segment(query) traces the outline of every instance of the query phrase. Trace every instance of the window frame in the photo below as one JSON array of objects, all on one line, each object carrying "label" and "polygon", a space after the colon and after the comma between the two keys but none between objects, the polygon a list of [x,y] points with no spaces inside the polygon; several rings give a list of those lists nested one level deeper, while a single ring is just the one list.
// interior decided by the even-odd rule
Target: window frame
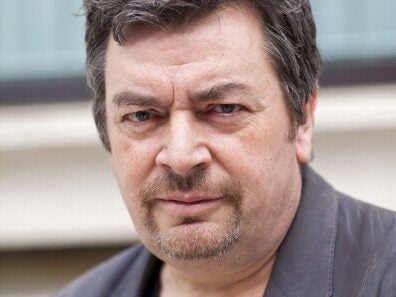
[{"label": "window frame", "polygon": [[[0,82],[0,104],[13,105],[25,104],[46,103],[68,102],[88,100],[92,97],[92,93],[87,86],[85,77],[80,76],[76,77],[60,78],[53,79]],[[350,85],[350,86],[366,84],[396,83],[396,58],[386,58],[384,59],[358,60],[352,60],[329,62],[324,63],[323,68],[323,72],[320,78],[320,87],[333,87]]]}]

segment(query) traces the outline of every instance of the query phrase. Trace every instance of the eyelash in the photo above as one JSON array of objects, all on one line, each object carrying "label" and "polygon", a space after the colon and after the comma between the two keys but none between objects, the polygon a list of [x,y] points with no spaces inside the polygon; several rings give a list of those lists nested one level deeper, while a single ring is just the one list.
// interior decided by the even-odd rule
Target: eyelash
[{"label": "eyelash", "polygon": [[[130,113],[124,116],[124,119],[132,122],[139,123],[147,121],[153,117],[153,113],[147,110],[141,110],[136,112]],[[130,118],[133,117],[138,117],[140,113],[140,115],[146,115],[147,117],[147,119],[141,120],[134,120]]]},{"label": "eyelash", "polygon": [[[223,114],[232,114],[241,110],[242,108],[242,106],[238,104],[219,104],[215,106],[214,111]],[[232,107],[234,109],[228,112],[221,112],[216,110],[216,109],[221,108],[228,108]]]},{"label": "eyelash", "polygon": [[[160,117],[162,116],[153,111],[149,110],[140,110],[135,112],[129,113],[123,116],[123,121],[127,121],[132,122],[138,124],[146,122],[156,117]],[[206,111],[202,112],[202,114],[213,112],[217,114],[229,116],[233,114],[242,110],[243,108],[241,105],[237,104],[215,104],[217,105],[213,105]],[[132,117],[135,117],[140,115],[143,116],[144,114],[147,118],[140,120],[132,119]],[[223,110],[226,109],[225,111]]]}]

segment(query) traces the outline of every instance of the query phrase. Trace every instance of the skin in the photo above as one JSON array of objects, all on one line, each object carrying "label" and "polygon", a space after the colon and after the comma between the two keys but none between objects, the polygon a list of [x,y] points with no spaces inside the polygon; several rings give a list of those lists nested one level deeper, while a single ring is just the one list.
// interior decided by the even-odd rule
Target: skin
[{"label": "skin", "polygon": [[[276,259],[276,252],[293,220],[300,198],[302,182],[298,163],[307,162],[311,154],[312,118],[316,100],[316,91],[306,105],[307,123],[299,127],[294,140],[289,139],[290,123],[277,76],[265,51],[265,40],[260,29],[261,23],[254,10],[244,6],[236,7],[229,6],[181,30],[158,30],[142,26],[129,27],[126,31],[127,41],[120,46],[110,37],[108,44],[105,73],[107,122],[111,149],[110,162],[129,213],[144,245],[165,263],[161,271],[161,296],[262,296]],[[181,250],[193,255],[196,249],[214,245],[218,239],[234,231],[237,238],[221,255],[187,259],[172,257],[159,247],[146,224],[150,221],[155,225],[159,233],[171,249]],[[183,178],[199,171],[205,176],[205,186],[171,189],[162,181],[147,195],[148,186],[172,173]],[[237,204],[234,196],[222,197],[221,187],[233,187],[240,196]],[[238,217],[237,227],[233,229],[230,225],[232,216]]]}]

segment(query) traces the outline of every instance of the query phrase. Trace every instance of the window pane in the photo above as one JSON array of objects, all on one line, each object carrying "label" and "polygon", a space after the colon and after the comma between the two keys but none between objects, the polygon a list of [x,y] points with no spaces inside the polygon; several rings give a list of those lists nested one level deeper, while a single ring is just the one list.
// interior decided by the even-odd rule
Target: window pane
[{"label": "window pane", "polygon": [[[68,77],[82,77],[84,73],[84,16],[76,16],[82,13],[82,0],[0,0],[0,82],[45,79],[56,79]],[[392,58],[396,59],[396,27],[394,17],[396,10],[396,0],[334,0],[330,1],[316,0],[311,0],[318,29],[318,41],[325,62],[334,61]]]},{"label": "window pane", "polygon": [[318,41],[324,61],[330,61],[359,59],[396,58],[396,24],[395,20],[396,6],[396,0],[335,0],[330,1],[316,0],[311,0],[312,7],[317,25],[318,31]]},{"label": "window pane", "polygon": [[84,59],[83,27],[84,17],[75,15],[81,12],[82,0],[0,0],[0,34],[1,38],[0,49],[0,80],[5,81],[24,79],[57,78],[83,75]]}]

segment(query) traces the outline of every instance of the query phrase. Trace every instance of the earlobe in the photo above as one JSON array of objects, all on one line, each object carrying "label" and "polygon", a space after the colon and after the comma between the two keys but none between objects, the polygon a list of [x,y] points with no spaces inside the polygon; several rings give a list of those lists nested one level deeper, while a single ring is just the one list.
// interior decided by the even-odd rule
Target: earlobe
[{"label": "earlobe", "polygon": [[307,163],[311,160],[312,152],[313,124],[314,126],[314,113],[316,106],[318,94],[318,87],[316,87],[308,101],[305,105],[304,109],[305,111],[306,119],[305,123],[299,126],[297,130],[295,141],[296,147],[296,158],[299,163]]}]

